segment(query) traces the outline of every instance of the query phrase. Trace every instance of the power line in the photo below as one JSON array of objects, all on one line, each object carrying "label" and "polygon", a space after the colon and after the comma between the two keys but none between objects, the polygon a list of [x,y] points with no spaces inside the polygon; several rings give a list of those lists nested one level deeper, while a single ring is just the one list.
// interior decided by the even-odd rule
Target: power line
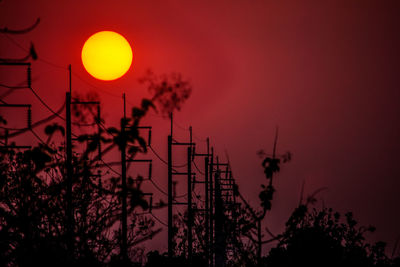
[{"label": "power line", "polygon": [[91,87],[95,89],[97,89],[103,92],[104,93],[117,98],[121,98],[121,96],[119,95],[114,94],[109,92],[102,88],[96,86],[87,81],[81,77],[81,76],[74,72],[71,73],[80,80],[85,83]]},{"label": "power line", "polygon": [[40,142],[41,143],[45,145],[47,145],[39,136],[33,129],[30,129],[30,130],[32,133]]},{"label": "power line", "polygon": [[118,172],[108,164],[102,159],[99,160],[110,170],[119,176],[120,176],[122,175]]},{"label": "power line", "polygon": [[[45,143],[41,137],[31,128],[30,129],[31,133],[34,135],[37,140],[39,140],[39,141],[41,144],[46,146],[49,147],[47,143]],[[62,157],[63,155],[58,152],[57,150],[52,150],[57,154]]]},{"label": "power line", "polygon": [[[168,165],[168,162],[161,157],[153,148],[152,146],[149,146],[150,150],[154,153],[159,160],[165,164]],[[177,168],[181,168],[187,166],[187,163],[180,165],[173,165],[173,167]]]},{"label": "power line", "polygon": [[193,163],[198,172],[204,176],[205,175],[204,172],[201,171],[198,167],[195,161],[196,160],[192,160]]},{"label": "power line", "polygon": [[25,89],[29,87],[25,86],[11,86],[4,84],[0,84],[0,87],[2,87],[10,89]]},{"label": "power line", "polygon": [[54,115],[65,121],[65,118],[64,118],[56,112],[49,106],[47,104],[35,91],[32,87],[29,87],[29,88],[36,97],[42,104],[43,105]]},{"label": "power line", "polygon": [[157,185],[153,180],[154,179],[149,179],[149,180],[158,191],[167,196],[168,196],[168,193],[166,192]]},{"label": "power line", "polygon": [[23,34],[27,33],[31,31],[39,24],[40,20],[40,18],[37,18],[35,22],[35,23],[28,27],[23,29],[17,29],[19,30],[4,28],[0,28],[0,33],[7,34],[7,33],[16,34]]},{"label": "power line", "polygon": [[[29,52],[29,50],[24,47],[12,38],[7,34],[2,35],[4,36],[8,39],[15,45],[21,49],[26,52]],[[63,70],[67,70],[67,68],[53,63],[44,59],[43,59],[40,57],[38,57],[37,60],[45,63],[56,68],[63,69]]]},{"label": "power line", "polygon": [[158,221],[158,222],[167,227],[168,227],[168,225],[157,217],[151,212],[148,214],[152,215],[152,217]]},{"label": "power line", "polygon": [[15,131],[20,131],[28,128],[12,128],[8,127],[0,126],[1,129]]},{"label": "power line", "polygon": [[[189,131],[190,129],[189,127],[185,128],[187,127],[184,127],[176,122],[175,118],[173,121],[173,124],[179,128],[180,129],[184,131]],[[208,139],[203,139],[199,137],[193,133],[192,134],[193,138],[197,140],[198,141],[202,142],[206,142],[207,140]]]},{"label": "power line", "polygon": [[98,124],[105,132],[113,137],[115,137],[115,135],[108,130],[104,124],[100,121]]},{"label": "power line", "polygon": [[155,154],[160,161],[167,165],[168,165],[168,162],[163,159],[153,148],[152,146],[149,146],[150,150]]},{"label": "power line", "polygon": [[[40,125],[49,121],[50,121],[56,117],[57,117],[57,115],[63,111],[65,107],[65,101],[63,104],[55,113],[57,113],[58,114],[53,114],[32,124],[31,128],[35,128]],[[14,137],[26,132],[27,130],[28,132],[29,128],[24,128],[17,132],[10,134],[9,137]],[[5,103],[6,104],[3,100],[0,99],[0,101]]]},{"label": "power line", "polygon": [[[66,119],[53,110],[33,89],[32,87],[28,87],[40,102],[52,113],[56,116],[65,121]],[[97,122],[89,123],[80,123],[72,122],[72,124],[79,126],[83,126],[81,127],[88,126],[93,126],[97,124]]]},{"label": "power line", "polygon": [[179,128],[180,129],[184,131],[188,131],[189,129],[190,128],[186,128],[175,122],[177,121],[173,120],[173,124]]},{"label": "power line", "polygon": [[183,198],[187,197],[188,193],[184,193],[186,194],[179,195],[175,195],[174,198]]}]

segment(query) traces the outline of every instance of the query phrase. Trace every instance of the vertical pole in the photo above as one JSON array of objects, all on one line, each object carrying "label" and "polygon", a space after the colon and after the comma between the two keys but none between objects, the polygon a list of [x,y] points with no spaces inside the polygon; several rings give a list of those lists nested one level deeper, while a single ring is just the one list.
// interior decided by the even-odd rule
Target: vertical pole
[{"label": "vertical pole", "polygon": [[67,242],[68,249],[72,256],[73,250],[73,219],[72,196],[72,155],[72,149],[71,126],[71,95],[68,91],[66,94],[66,154],[66,159],[67,189],[66,193],[67,203],[67,234],[68,238]]},{"label": "vertical pole", "polygon": [[217,171],[215,174],[215,232],[215,266],[221,267],[225,267],[225,256],[226,248],[224,228],[224,212],[223,201],[221,193],[221,173],[219,168],[218,157],[217,158]]},{"label": "vertical pole", "polygon": [[213,263],[218,267],[218,255],[219,257],[218,250],[218,211],[217,206],[219,199],[219,181],[218,176],[220,175],[219,162],[219,158],[220,157],[216,156],[216,172],[214,172],[214,187],[213,194],[214,198],[213,207],[214,211],[212,220],[214,233],[213,234]]},{"label": "vertical pole", "polygon": [[262,242],[261,237],[262,239],[261,232],[261,221],[260,217],[257,221],[257,237],[258,241],[257,252],[258,265],[261,265],[261,254],[262,246]]},{"label": "vertical pole", "polygon": [[214,191],[213,186],[213,179],[214,159],[214,152],[212,147],[211,150],[211,162],[209,172],[210,173],[209,177],[210,185],[209,183],[210,189],[210,204],[209,202],[210,208],[209,210],[210,214],[209,222],[210,226],[210,235],[209,239],[210,247],[210,266],[213,267],[214,265],[214,247],[213,228],[213,219],[214,215],[213,210],[214,205],[213,202],[213,195]]},{"label": "vertical pole", "polygon": [[101,125],[100,127],[101,120],[100,105],[97,105],[97,117],[96,121],[97,119],[98,135],[99,135],[98,138],[99,138],[98,143],[98,156],[100,160],[102,159],[101,146]]},{"label": "vertical pole", "polygon": [[126,111],[125,92],[123,95],[124,112],[124,116],[121,122],[121,148],[120,146],[121,154],[121,165],[122,193],[121,198],[122,196],[122,212],[121,216],[122,236],[122,241],[120,250],[121,258],[126,265],[127,261],[127,200],[126,171],[126,138],[125,134],[126,122]]},{"label": "vertical pole", "polygon": [[192,151],[191,144],[188,148],[187,153],[187,165],[188,179],[187,183],[188,189],[188,225],[187,223],[188,231],[188,258],[190,263],[191,263],[192,257],[192,245],[193,241],[192,234],[192,222],[193,218],[192,201],[192,174],[191,167]]},{"label": "vertical pole", "polygon": [[205,254],[207,262],[207,266],[209,266],[210,259],[209,258],[209,249],[210,245],[209,232],[209,186],[209,161],[208,154],[205,158],[205,207],[205,244],[206,242],[205,249]]},{"label": "vertical pole", "polygon": [[74,222],[72,202],[72,186],[73,184],[72,179],[73,175],[72,158],[72,143],[71,120],[71,93],[72,89],[71,82],[71,64],[68,68],[69,70],[69,92],[66,93],[66,167],[67,189],[66,193],[67,203],[67,245],[70,256],[73,257],[74,243],[73,228]]},{"label": "vertical pole", "polygon": [[173,133],[173,112],[171,112],[170,115],[170,133],[172,139]]},{"label": "vertical pole", "polygon": [[[170,134],[168,137],[168,257],[171,258],[173,257],[173,233],[172,229],[173,227],[172,208],[172,204],[173,198],[172,196],[173,192],[172,173],[172,137]],[[171,115],[171,122],[172,120],[172,113]],[[171,131],[172,133],[172,129],[171,127]],[[171,125],[172,127],[172,122]]]}]

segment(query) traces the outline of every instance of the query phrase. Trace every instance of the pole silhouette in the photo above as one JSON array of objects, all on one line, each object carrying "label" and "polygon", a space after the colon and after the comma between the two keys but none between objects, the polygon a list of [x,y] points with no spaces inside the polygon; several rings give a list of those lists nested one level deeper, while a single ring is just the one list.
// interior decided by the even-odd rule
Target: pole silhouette
[{"label": "pole silhouette", "polygon": [[72,200],[73,171],[72,162],[72,144],[71,121],[71,94],[72,90],[71,77],[71,64],[68,68],[69,72],[69,92],[66,93],[66,168],[67,188],[66,192],[67,204],[67,246],[69,253],[71,257],[73,256],[74,244],[73,228],[74,222]]},{"label": "pole silhouette", "polygon": [[124,116],[121,122],[121,149],[120,147],[121,153],[121,175],[122,189],[121,194],[122,202],[121,225],[122,229],[121,230],[122,237],[121,238],[121,258],[125,264],[128,260],[127,253],[127,196],[126,173],[126,138],[125,134],[126,120],[126,107],[125,92],[123,96]]},{"label": "pole silhouette", "polygon": [[187,228],[188,234],[188,256],[189,262],[191,261],[192,257],[193,240],[192,233],[193,210],[192,203],[192,172],[191,168],[192,152],[192,148],[190,145],[187,149],[187,165],[188,179],[187,183],[188,197],[188,204],[187,202],[188,210],[188,221],[187,225],[188,229]]},{"label": "pole silhouette", "polygon": [[[172,207],[173,195],[172,197],[173,192],[172,171],[172,135],[168,135],[168,141],[168,191],[168,254],[169,258],[173,258],[173,228]],[[171,134],[172,134],[172,122],[171,123]],[[171,116],[171,121],[172,121],[172,117]]]}]

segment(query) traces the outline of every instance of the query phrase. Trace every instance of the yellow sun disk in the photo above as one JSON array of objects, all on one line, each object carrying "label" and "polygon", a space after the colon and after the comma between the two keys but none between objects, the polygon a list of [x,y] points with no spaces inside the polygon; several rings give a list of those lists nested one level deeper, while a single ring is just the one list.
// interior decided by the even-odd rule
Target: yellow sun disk
[{"label": "yellow sun disk", "polygon": [[109,31],[102,31],[91,36],[85,43],[82,49],[82,63],[89,74],[98,79],[103,80],[114,80],[119,78],[125,74],[129,69],[131,65],[133,56],[131,48],[127,40],[122,36],[117,33]]}]

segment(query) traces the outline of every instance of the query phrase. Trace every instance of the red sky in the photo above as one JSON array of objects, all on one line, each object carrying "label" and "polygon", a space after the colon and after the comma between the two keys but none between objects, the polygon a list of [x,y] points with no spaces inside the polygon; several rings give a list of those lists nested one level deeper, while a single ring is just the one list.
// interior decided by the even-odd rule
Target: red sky
[{"label": "red sky", "polygon": [[[258,205],[257,195],[264,180],[261,162],[255,153],[260,149],[272,150],[275,127],[279,126],[278,152],[292,151],[293,161],[285,165],[276,180],[277,194],[266,223],[273,232],[280,232],[294,207],[298,204],[301,185],[305,180],[305,191],[309,193],[321,187],[329,187],[328,191],[319,195],[323,204],[343,212],[351,210],[362,224],[372,224],[378,228],[372,239],[380,239],[392,244],[400,234],[399,224],[400,178],[399,161],[400,139],[399,76],[400,48],[399,21],[400,3],[395,1],[119,1],[54,1],[2,0],[0,4],[0,27],[23,28],[31,24],[40,16],[41,22],[33,32],[22,36],[10,36],[25,49],[33,41],[40,59],[62,67],[55,67],[43,61],[33,62],[34,89],[56,110],[64,101],[68,78],[66,67],[71,63],[74,72],[87,82],[103,90],[97,90],[104,104],[103,112],[112,125],[123,112],[119,96],[125,90],[130,105],[138,103],[147,93],[136,81],[149,68],[159,74],[177,71],[189,78],[193,86],[193,94],[176,118],[178,124],[186,127],[192,125],[196,136],[203,138],[209,136],[221,158],[227,150],[234,174],[243,193],[253,205]],[[133,66],[126,76],[114,82],[99,82],[84,71],[80,58],[80,51],[85,40],[92,34],[102,30],[114,30],[125,36],[132,45],[134,56]],[[10,103],[33,103],[33,120],[37,120],[49,114],[28,91],[18,91],[7,98]],[[154,145],[166,159],[167,122],[153,116],[147,121],[154,126]],[[24,56],[26,52],[0,34],[0,57]],[[73,91],[84,92],[94,90],[88,84],[73,76]],[[0,74],[1,81],[17,82],[19,78],[2,68]],[[166,189],[166,173],[159,161],[158,182]],[[158,238],[161,248],[166,248],[164,231]],[[187,134],[176,127],[177,137],[186,138]],[[160,211],[160,217],[166,221],[166,214]]]}]

